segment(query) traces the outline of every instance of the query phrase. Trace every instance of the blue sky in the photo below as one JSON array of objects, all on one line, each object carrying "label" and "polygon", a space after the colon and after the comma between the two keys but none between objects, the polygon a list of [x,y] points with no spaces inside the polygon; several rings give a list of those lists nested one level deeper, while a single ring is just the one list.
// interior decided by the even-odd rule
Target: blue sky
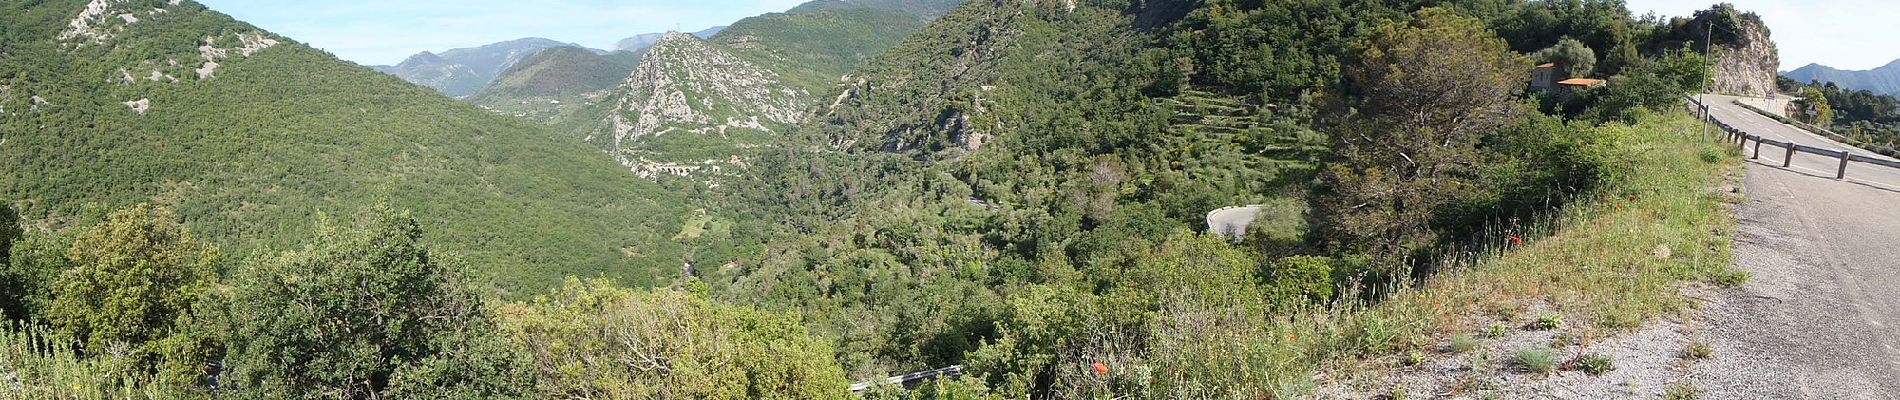
[{"label": "blue sky", "polygon": [[[395,64],[412,53],[475,46],[524,37],[537,36],[606,49],[619,39],[637,34],[673,30],[695,31],[759,14],[786,10],[806,0],[199,0],[213,8],[276,32],[330,51],[346,59],[366,64]],[[1870,69],[1900,58],[1900,6],[1889,0],[1727,0],[1742,8],[1760,13],[1769,24],[1782,52],[1782,70],[1789,70],[1816,62],[1844,69]],[[1664,16],[1684,16],[1722,0],[1627,0],[1631,9],[1640,15],[1651,11]]]},{"label": "blue sky", "polygon": [[598,48],[610,48],[617,40],[638,34],[673,30],[696,31],[760,14],[787,10],[806,0],[198,0],[208,6],[271,31],[330,51],[346,59],[365,64],[395,64],[412,53],[476,46],[525,37],[543,37]]},{"label": "blue sky", "polygon": [[[1864,70],[1882,66],[1900,57],[1900,4],[1890,0],[1726,0],[1741,9],[1759,12],[1770,28],[1781,52],[1782,70],[1792,70],[1814,62],[1838,68]],[[1722,0],[1628,0],[1629,7],[1639,15],[1652,11],[1665,16],[1686,15]]]}]

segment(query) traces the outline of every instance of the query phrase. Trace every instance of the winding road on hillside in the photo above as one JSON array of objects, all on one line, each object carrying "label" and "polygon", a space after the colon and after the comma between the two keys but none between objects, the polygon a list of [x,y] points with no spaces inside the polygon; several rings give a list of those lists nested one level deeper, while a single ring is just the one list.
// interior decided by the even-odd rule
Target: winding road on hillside
[{"label": "winding road on hillside", "polygon": [[[1863,163],[1850,164],[1846,180],[1834,180],[1840,159],[1805,153],[1795,154],[1791,168],[1781,167],[1785,150],[1763,145],[1758,159],[1750,160],[1745,173],[1746,202],[1736,211],[1741,222],[1734,247],[1735,268],[1753,273],[1753,278],[1739,289],[1716,291],[1702,309],[1705,323],[1700,336],[1715,347],[1715,357],[1693,367],[1690,379],[1709,399],[1900,399],[1900,170]],[[1735,97],[1707,96],[1714,117],[1749,134],[1823,148],[1849,150],[1859,155],[1879,156],[1814,135],[1734,105]],[[1753,156],[1754,143],[1750,141],[1744,154]]]}]

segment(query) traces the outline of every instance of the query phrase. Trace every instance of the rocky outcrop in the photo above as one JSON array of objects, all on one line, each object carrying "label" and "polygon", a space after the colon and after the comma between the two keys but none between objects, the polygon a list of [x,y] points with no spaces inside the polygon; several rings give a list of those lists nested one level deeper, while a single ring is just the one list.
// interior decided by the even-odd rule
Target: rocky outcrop
[{"label": "rocky outcrop", "polygon": [[[1780,65],[1779,53],[1768,28],[1755,13],[1736,14],[1738,32],[1734,32],[1733,41],[1718,40],[1712,64],[1714,78],[1711,90],[1715,93],[1763,97],[1776,92],[1776,80]],[[1702,38],[1709,24],[1704,19],[1713,18],[1712,13],[1703,15],[1689,25],[1693,37]],[[1717,34],[1725,34],[1729,32],[1718,29]]]},{"label": "rocky outcrop", "polygon": [[600,131],[588,136],[588,141],[604,145],[624,163],[635,163],[638,157],[630,151],[643,138],[668,134],[726,135],[730,129],[770,132],[779,127],[800,122],[813,101],[809,93],[782,83],[779,74],[748,61],[692,35],[674,33],[667,35],[650,48],[637,69],[617,88],[609,99],[610,108]]}]

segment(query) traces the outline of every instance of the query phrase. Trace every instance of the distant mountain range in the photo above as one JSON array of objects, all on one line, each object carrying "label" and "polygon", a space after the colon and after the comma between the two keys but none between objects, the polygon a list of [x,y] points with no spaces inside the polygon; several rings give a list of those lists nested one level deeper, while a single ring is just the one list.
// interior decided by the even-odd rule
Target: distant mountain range
[{"label": "distant mountain range", "polygon": [[[446,95],[459,98],[475,94],[517,63],[549,48],[568,47],[585,49],[597,55],[608,56],[626,64],[636,64],[640,54],[665,33],[647,33],[621,40],[614,50],[591,49],[577,44],[536,37],[518,39],[471,48],[452,49],[438,53],[425,51],[411,56],[401,63],[393,66],[370,66],[376,70],[394,75],[413,83],[434,89]],[[707,39],[726,28],[721,25],[694,34]]]},{"label": "distant mountain range", "polygon": [[[618,50],[639,53],[659,42],[662,38],[666,36],[666,32],[651,33],[641,34],[618,41],[614,49]],[[727,26],[717,26],[693,33],[693,35],[703,39],[712,37],[728,28]]]},{"label": "distant mountain range", "polygon": [[1811,64],[1795,70],[1781,73],[1783,77],[1802,83],[1815,82],[1832,82],[1841,87],[1856,90],[1868,90],[1879,94],[1900,95],[1900,59],[1884,66],[1864,71],[1843,70],[1817,64]]}]

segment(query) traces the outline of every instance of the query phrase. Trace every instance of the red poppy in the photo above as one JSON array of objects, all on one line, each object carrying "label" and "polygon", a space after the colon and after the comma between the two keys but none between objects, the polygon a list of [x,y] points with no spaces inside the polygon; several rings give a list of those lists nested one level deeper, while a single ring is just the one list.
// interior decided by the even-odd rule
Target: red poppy
[{"label": "red poppy", "polygon": [[1296,341],[1298,340],[1298,336],[1296,335],[1289,335],[1289,341]]},{"label": "red poppy", "polygon": [[1092,365],[1093,370],[1099,374],[1106,374],[1110,371],[1108,367],[1102,363],[1097,362]]},{"label": "red poppy", "polygon": [[1523,246],[1523,240],[1519,237],[1514,235],[1509,238],[1510,242],[1515,246]]}]

